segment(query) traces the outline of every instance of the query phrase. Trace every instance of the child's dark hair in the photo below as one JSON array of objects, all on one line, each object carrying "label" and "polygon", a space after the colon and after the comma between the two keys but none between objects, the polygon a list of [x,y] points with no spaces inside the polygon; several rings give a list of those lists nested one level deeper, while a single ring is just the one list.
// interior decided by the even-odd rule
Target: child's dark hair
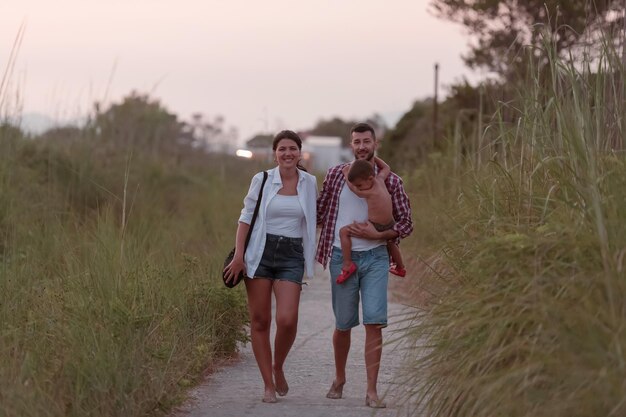
[{"label": "child's dark hair", "polygon": [[371,176],[374,176],[374,169],[371,163],[363,159],[359,159],[354,161],[351,166],[348,172],[348,181],[353,182],[358,179],[367,179]]},{"label": "child's dark hair", "polygon": [[[272,147],[272,151],[276,151],[279,142],[283,139],[289,139],[295,142],[299,150],[303,149],[302,148],[302,141],[298,134],[293,131],[289,130],[282,130],[276,134],[273,140]],[[308,171],[300,163],[298,160],[297,168],[304,171]]]}]

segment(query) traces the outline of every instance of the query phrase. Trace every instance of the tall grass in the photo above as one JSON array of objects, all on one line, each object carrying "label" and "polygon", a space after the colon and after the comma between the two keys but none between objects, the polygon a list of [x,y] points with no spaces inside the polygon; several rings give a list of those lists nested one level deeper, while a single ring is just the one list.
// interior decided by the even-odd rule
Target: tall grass
[{"label": "tall grass", "polygon": [[620,416],[626,414],[626,179],[625,72],[609,47],[598,62],[581,64],[552,55],[547,68],[534,69],[534,76],[522,83],[516,99],[500,105],[500,111],[482,132],[478,147],[459,164],[457,155],[443,154],[415,173],[410,184],[420,204],[416,205],[416,233],[424,239],[421,247],[439,251],[432,259],[433,269],[430,305],[411,326],[414,351],[404,383],[414,387],[410,399],[417,414],[432,416]]},{"label": "tall grass", "polygon": [[24,139],[17,130],[5,125],[0,131],[0,416],[105,416],[163,414],[177,401],[184,389],[221,358],[234,354],[237,342],[246,340],[245,296],[240,289],[226,290],[220,280],[221,260],[234,237],[237,214],[251,174],[258,168],[225,158],[189,154],[176,164],[127,152],[105,155],[88,139],[51,143]]}]

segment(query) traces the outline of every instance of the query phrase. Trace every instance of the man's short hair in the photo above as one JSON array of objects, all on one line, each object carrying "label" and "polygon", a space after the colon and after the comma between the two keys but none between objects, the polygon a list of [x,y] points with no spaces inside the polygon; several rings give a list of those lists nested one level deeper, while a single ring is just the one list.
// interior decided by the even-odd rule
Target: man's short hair
[{"label": "man's short hair", "polygon": [[348,181],[352,183],[353,182],[358,179],[367,179],[371,176],[374,176],[374,169],[371,163],[365,160],[360,159],[353,162],[348,172]]},{"label": "man's short hair", "polygon": [[366,132],[371,132],[372,136],[373,139],[377,139],[376,138],[375,132],[372,126],[367,123],[357,123],[351,128],[350,135],[355,132],[361,133]]}]

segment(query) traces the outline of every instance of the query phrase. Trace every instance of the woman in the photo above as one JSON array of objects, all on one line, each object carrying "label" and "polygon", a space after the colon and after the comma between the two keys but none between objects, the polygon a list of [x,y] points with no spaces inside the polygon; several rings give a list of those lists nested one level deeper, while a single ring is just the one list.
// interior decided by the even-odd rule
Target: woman
[{"label": "woman", "polygon": [[[243,270],[246,274],[245,281],[250,319],[252,347],[265,387],[263,402],[276,403],[276,395],[285,396],[289,388],[283,372],[283,365],[296,336],[301,288],[304,272],[310,278],[313,274],[316,225],[316,206],[317,184],[315,177],[304,171],[300,164],[302,141],[294,131],[284,130],[275,135],[272,147],[277,167],[268,171],[268,177],[264,188],[258,215],[246,253],[243,249],[263,178],[263,172],[254,176],[244,203],[237,230],[235,255],[231,263],[224,270],[229,280]],[[274,343],[274,360],[272,366],[272,350],[270,342],[271,308],[272,291],[276,299],[276,333]]]}]

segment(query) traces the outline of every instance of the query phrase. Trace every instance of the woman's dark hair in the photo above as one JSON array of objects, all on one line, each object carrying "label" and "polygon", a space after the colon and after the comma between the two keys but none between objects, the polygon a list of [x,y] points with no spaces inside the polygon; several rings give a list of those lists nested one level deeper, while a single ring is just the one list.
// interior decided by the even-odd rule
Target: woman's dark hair
[{"label": "woman's dark hair", "polygon": [[[297,145],[299,150],[303,149],[302,148],[302,140],[296,132],[289,130],[282,130],[276,134],[273,140],[272,147],[272,151],[276,151],[279,142],[284,139],[288,139],[294,141]],[[307,171],[300,163],[298,160],[297,168],[302,170]]]}]

